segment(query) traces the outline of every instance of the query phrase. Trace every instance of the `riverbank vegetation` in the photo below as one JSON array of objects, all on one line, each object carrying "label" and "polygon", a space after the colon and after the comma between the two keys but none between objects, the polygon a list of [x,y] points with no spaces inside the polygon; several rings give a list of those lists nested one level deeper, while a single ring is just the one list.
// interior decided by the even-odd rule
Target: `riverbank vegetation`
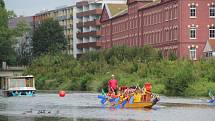
[{"label": "riverbank vegetation", "polygon": [[111,49],[107,50],[103,50],[98,52],[90,52],[81,57],[79,60],[75,59],[70,55],[63,54],[47,55],[43,55],[34,60],[29,68],[24,72],[27,74],[33,74],[36,78],[36,85],[37,89],[44,90],[50,89],[59,90],[57,89],[84,91],[100,91],[107,88],[107,83],[110,78],[112,73],[116,75],[116,77],[119,81],[119,85],[125,85],[129,86],[136,85],[142,87],[145,82],[150,82],[153,86],[153,92],[161,94],[169,95],[174,96],[208,96],[208,89],[215,91],[215,59],[203,59],[198,61],[194,61],[179,59],[175,60],[175,55],[171,60],[167,60],[162,58],[161,54],[151,47],[146,45],[145,47],[141,48],[115,47]]}]

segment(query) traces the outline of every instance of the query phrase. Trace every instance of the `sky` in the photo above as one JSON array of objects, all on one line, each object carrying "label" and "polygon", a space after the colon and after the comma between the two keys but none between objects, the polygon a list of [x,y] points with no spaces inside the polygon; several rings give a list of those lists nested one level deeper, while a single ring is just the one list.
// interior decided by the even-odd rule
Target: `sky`
[{"label": "sky", "polygon": [[78,0],[4,0],[4,1],[6,5],[6,9],[9,10],[13,10],[16,14],[18,16],[22,15],[27,16],[31,16],[35,14],[40,12],[41,11],[46,9],[51,10],[56,9],[54,8],[60,7],[66,5],[66,6],[75,5],[75,1],[80,1]]}]

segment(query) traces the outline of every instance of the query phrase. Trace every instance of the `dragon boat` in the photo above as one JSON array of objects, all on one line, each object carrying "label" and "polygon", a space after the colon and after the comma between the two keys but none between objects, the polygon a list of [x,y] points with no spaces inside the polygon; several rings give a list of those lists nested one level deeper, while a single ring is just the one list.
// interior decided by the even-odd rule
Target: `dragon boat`
[{"label": "dragon boat", "polygon": [[116,94],[116,95],[112,92],[105,93],[102,89],[102,95],[98,95],[98,97],[100,100],[101,104],[107,107],[122,108],[151,108],[160,100],[159,95],[151,93],[151,85],[150,83],[146,83],[144,88],[139,88],[127,87],[123,86],[119,88],[118,94]]}]

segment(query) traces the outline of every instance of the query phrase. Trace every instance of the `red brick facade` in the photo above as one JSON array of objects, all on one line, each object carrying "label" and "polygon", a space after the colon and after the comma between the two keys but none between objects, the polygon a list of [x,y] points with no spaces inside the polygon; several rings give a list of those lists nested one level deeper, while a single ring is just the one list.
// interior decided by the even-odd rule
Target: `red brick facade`
[{"label": "red brick facade", "polygon": [[[165,57],[169,57],[170,52],[176,53],[177,57],[184,58],[190,58],[195,60],[201,58],[203,55],[203,50],[207,41],[210,39],[209,28],[214,27],[215,23],[215,16],[210,17],[209,12],[210,6],[215,4],[215,0],[158,0],[153,2],[153,0],[128,0],[127,4],[129,9],[123,13],[111,18],[108,15],[107,8],[104,7],[101,19],[102,26],[101,31],[102,36],[100,41],[98,44],[103,48],[110,48],[114,46],[126,45],[132,47],[141,47],[144,45],[149,44],[158,49],[162,52]],[[215,38],[213,38],[215,42]]]}]

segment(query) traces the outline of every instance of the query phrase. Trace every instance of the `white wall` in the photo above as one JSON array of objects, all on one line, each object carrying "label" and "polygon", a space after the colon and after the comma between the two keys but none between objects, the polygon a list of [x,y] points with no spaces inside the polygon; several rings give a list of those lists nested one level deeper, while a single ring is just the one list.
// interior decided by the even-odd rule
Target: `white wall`
[{"label": "white wall", "polygon": [[212,55],[213,56],[215,57],[215,52],[213,52]]}]

